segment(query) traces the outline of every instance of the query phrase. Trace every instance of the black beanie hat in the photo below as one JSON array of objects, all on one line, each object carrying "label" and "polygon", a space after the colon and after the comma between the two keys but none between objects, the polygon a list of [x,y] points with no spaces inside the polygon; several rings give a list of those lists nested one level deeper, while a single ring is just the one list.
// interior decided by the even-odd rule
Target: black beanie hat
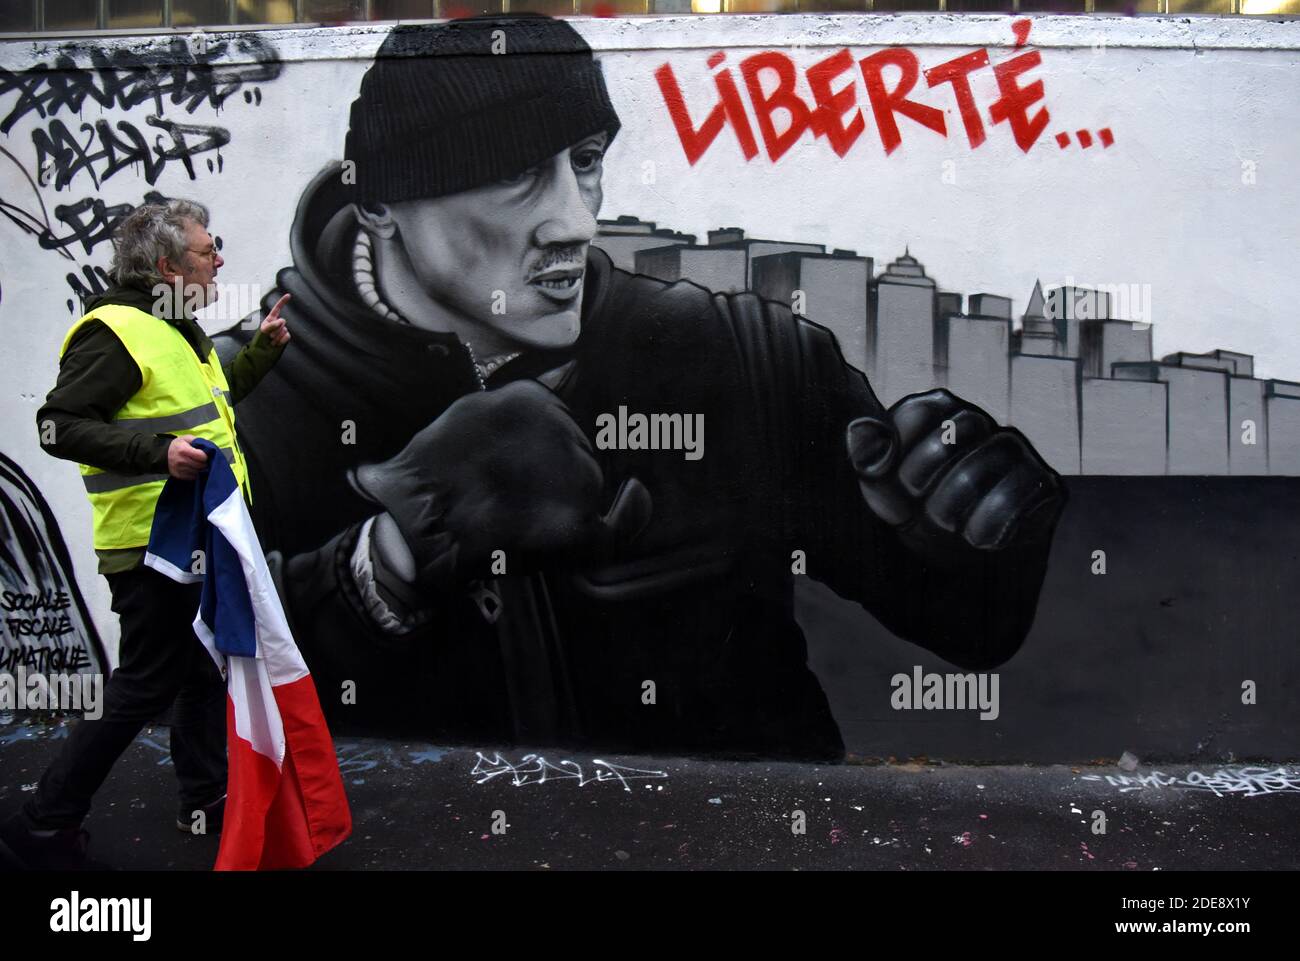
[{"label": "black beanie hat", "polygon": [[344,158],[355,162],[354,202],[388,202],[442,196],[513,177],[588,136],[607,130],[611,141],[621,126],[590,48],[569,23],[540,15],[488,15],[433,25],[402,25],[392,29],[366,74],[351,111]]}]

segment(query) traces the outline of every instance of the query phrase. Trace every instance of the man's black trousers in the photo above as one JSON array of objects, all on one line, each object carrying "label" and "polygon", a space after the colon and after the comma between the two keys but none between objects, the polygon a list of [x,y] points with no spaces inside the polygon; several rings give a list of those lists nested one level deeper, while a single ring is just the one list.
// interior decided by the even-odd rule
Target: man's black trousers
[{"label": "man's black trousers", "polygon": [[78,826],[90,809],[91,800],[118,759],[145,725],[157,719],[174,702],[170,740],[172,760],[180,783],[180,812],[191,811],[212,802],[226,793],[226,685],[213,661],[191,627],[199,606],[201,584],[180,584],[143,565],[130,571],[105,575],[112,594],[112,610],[120,617],[119,665],[105,685],[101,718],[78,720],[57,760],[44,772],[35,795],[23,808],[34,827],[53,828]]}]

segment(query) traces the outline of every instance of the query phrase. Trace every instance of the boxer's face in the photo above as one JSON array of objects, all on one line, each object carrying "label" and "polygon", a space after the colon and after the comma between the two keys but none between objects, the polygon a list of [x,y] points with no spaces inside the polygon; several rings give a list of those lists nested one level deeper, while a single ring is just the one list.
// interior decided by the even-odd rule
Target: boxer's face
[{"label": "boxer's face", "polygon": [[442,197],[387,204],[415,276],[426,294],[468,323],[468,329],[483,328],[492,332],[489,341],[507,343],[512,349],[565,347],[573,343],[579,335],[587,249],[597,230],[596,217],[602,202],[602,160],[609,135],[602,132],[574,144],[514,178]]}]

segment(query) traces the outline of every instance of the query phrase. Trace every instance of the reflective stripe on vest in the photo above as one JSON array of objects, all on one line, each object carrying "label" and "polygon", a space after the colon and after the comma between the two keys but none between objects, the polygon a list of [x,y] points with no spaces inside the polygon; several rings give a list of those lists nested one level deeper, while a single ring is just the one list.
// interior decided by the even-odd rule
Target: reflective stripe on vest
[{"label": "reflective stripe on vest", "polygon": [[[207,438],[222,450],[245,494],[250,499],[246,466],[235,435],[234,413],[229,401],[229,388],[214,348],[202,362],[182,333],[168,322],[136,308],[119,305],[102,306],[76,321],[64,339],[61,357],[77,329],[90,319],[100,320],[119,338],[141,371],[141,387],[114,416],[113,425],[150,435],[161,434],[190,435]],[[148,544],[155,505],[168,475],[155,473],[126,475],[80,464],[85,490],[93,508],[94,546],[98,549],[131,548]]]},{"label": "reflective stripe on vest", "polygon": [[114,424],[138,431],[157,433],[167,433],[196,426],[214,419],[219,415],[216,403],[210,402],[178,414],[156,417],[128,418],[116,418]]},{"label": "reflective stripe on vest", "polygon": [[[83,475],[83,483],[88,494],[103,493],[137,485],[159,481],[166,481],[169,475],[163,474],[124,475],[108,472]],[[221,448],[228,463],[234,464],[235,454],[233,448]]]}]

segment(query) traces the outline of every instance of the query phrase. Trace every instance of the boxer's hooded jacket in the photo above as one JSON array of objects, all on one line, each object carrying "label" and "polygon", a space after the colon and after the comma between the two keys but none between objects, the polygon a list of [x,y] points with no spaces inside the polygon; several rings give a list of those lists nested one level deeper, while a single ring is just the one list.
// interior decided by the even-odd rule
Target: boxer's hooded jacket
[{"label": "boxer's hooded jacket", "polygon": [[[806,642],[793,614],[792,551],[804,551],[808,575],[859,603],[895,633],[971,670],[997,665],[1016,651],[1033,621],[1051,534],[995,551],[961,553],[939,569],[910,554],[864,503],[844,445],[847,423],[882,409],[863,375],[846,364],[830,332],[752,294],[715,294],[688,282],[668,283],[616,269],[601,250],[589,251],[579,341],[568,351],[526,354],[492,374],[488,389],[575,361],[557,392],[594,445],[598,414],[628,412],[704,414],[704,457],[689,462],[680,451],[596,450],[610,501],[624,478],[637,476],[654,496],[654,518],[615,563],[582,572],[548,570],[546,578],[581,720],[583,747],[645,751],[668,750],[825,759],[842,757],[843,743],[819,684],[807,666]],[[395,323],[370,312],[356,295],[350,258],[357,227],[340,191],[338,171],[326,170],[303,199],[292,234],[293,266],[282,270],[265,306],[290,291],[286,315],[295,345],[240,410],[239,430],[253,477],[257,527],[265,539],[295,633],[323,692],[354,680],[357,702],[335,707],[331,726],[498,744],[511,739],[506,677],[493,628],[466,595],[431,597],[432,623],[398,639],[373,625],[354,586],[348,565],[362,521],[378,512],[345,479],[349,468],[388,459],[459,397],[480,388],[468,352],[455,336]],[[217,338],[219,351],[232,354],[248,331],[235,328]],[[644,681],[655,681],[655,706],[642,704]]]}]

